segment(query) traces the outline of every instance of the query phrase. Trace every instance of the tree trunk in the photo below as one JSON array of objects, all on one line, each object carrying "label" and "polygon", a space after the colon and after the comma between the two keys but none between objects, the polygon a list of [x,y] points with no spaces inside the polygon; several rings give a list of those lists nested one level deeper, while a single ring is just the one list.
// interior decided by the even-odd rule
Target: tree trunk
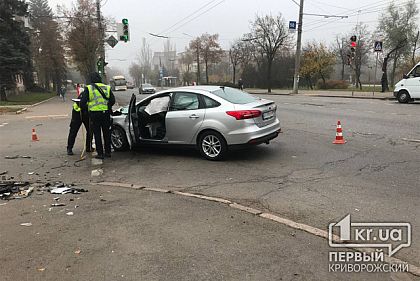
[{"label": "tree trunk", "polygon": [[208,62],[209,61],[205,60],[205,67],[206,81],[207,86],[209,83],[208,68]]},{"label": "tree trunk", "polygon": [[382,73],[381,84],[382,87],[381,92],[384,92],[389,91],[388,81],[387,72],[387,65],[389,57],[389,54],[384,58],[382,68],[383,75]]},{"label": "tree trunk", "polygon": [[268,93],[271,93],[271,77],[272,63],[272,59],[268,59],[267,74],[267,83]]},{"label": "tree trunk", "polygon": [[233,81],[232,81],[235,86],[236,76],[236,65],[233,65]]},{"label": "tree trunk", "polygon": [[419,30],[417,33],[417,34],[414,44],[413,48],[412,57],[412,66],[414,66],[416,64],[415,59],[415,55],[417,47],[417,42],[419,38],[420,32]]},{"label": "tree trunk", "polygon": [[398,52],[396,52],[395,55],[393,62],[392,72],[391,79],[391,84],[393,87],[395,79],[395,75],[398,59]]},{"label": "tree trunk", "polygon": [[344,80],[345,67],[345,63],[342,62],[341,75],[341,80]]},{"label": "tree trunk", "polygon": [[6,88],[4,85],[0,85],[0,101],[7,101]]},{"label": "tree trunk", "polygon": [[323,74],[321,72],[320,74],[321,78],[323,82],[323,88],[326,89],[326,80]]},{"label": "tree trunk", "polygon": [[307,77],[307,81],[309,86],[312,91],[313,89],[313,87],[312,82],[310,77]]},{"label": "tree trunk", "polygon": [[196,56],[197,62],[197,79],[196,83],[197,85],[200,84],[200,69],[199,54],[199,50],[197,47],[197,58]]}]

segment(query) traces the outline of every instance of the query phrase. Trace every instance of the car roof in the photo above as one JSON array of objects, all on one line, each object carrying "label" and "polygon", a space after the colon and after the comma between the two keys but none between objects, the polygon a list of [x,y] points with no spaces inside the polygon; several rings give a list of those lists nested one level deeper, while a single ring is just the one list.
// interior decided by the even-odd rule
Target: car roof
[{"label": "car roof", "polygon": [[221,86],[211,85],[200,85],[196,86],[187,86],[170,89],[171,90],[177,91],[181,90],[200,91],[212,92],[217,90],[221,88]]}]

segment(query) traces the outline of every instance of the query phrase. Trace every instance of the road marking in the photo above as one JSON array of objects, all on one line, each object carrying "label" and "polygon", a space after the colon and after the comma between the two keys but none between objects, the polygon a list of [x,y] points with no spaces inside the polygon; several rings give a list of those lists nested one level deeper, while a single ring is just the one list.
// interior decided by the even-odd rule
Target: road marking
[{"label": "road marking", "polygon": [[414,139],[402,138],[402,140],[409,142],[413,142],[420,143],[420,139]]},{"label": "road marking", "polygon": [[34,116],[30,116],[24,117],[27,119],[34,119],[51,118],[64,118],[68,117],[68,114],[64,114],[66,115],[48,115]]},{"label": "road marking", "polygon": [[[328,239],[329,236],[327,231],[308,225],[301,223],[296,222],[289,219],[285,218],[269,213],[265,213],[259,210],[248,207],[242,205],[223,198],[200,195],[198,194],[175,191],[157,188],[152,188],[144,187],[139,190],[144,190],[162,192],[196,198],[224,204],[227,204],[231,207],[237,209],[256,215],[257,212],[259,217],[271,220],[275,222],[279,223],[298,230],[302,230],[310,234],[326,239]],[[420,276],[420,268],[403,260],[397,258],[385,256],[384,259],[386,263],[404,263],[408,264],[408,272],[416,276]],[[125,187],[134,188],[135,185],[131,184],[107,182],[102,182],[98,183],[90,183],[93,185],[97,185],[118,186]],[[358,248],[357,251],[365,252],[368,253],[377,251],[376,249],[368,248]],[[333,235],[332,239],[337,242],[341,241],[337,235]]]}]

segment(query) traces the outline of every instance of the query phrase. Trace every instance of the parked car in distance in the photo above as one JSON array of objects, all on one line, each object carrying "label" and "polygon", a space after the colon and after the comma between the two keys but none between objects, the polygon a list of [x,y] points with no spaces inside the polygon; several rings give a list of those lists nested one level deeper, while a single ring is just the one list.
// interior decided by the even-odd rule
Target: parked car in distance
[{"label": "parked car in distance", "polygon": [[215,86],[191,86],[165,90],[150,96],[137,103],[135,94],[133,94],[128,107],[123,107],[113,113],[113,125],[111,133],[111,139],[113,147],[117,151],[125,150],[143,144],[165,145],[170,144],[187,145],[197,148],[203,157],[210,160],[220,160],[224,158],[229,148],[235,146],[264,144],[277,137],[281,130],[280,122],[276,114],[277,107],[273,101],[260,98],[234,88]]},{"label": "parked car in distance", "polygon": [[394,95],[400,103],[407,103],[416,99],[420,99],[420,63],[417,64],[408,74],[404,74],[402,79],[395,85],[394,90]]},{"label": "parked car in distance", "polygon": [[134,89],[134,84],[131,82],[127,82],[126,86],[127,84],[127,89]]},{"label": "parked car in distance", "polygon": [[139,88],[139,94],[154,94],[156,91],[155,86],[154,88],[151,84],[147,83],[142,84]]}]

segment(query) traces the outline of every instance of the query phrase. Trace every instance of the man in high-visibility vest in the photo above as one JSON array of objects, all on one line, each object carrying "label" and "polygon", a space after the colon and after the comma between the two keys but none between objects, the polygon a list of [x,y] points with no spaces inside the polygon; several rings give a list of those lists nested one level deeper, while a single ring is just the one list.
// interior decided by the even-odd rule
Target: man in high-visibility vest
[{"label": "man in high-visibility vest", "polygon": [[[68,137],[67,150],[67,155],[73,155],[73,147],[80,127],[83,123],[86,130],[86,143],[85,141],[86,148],[86,152],[92,152],[92,134],[90,130],[90,123],[88,114],[88,110],[82,110],[79,105],[81,103],[76,101],[73,104],[72,115],[69,133]],[[77,93],[77,98],[80,99],[87,93],[81,92],[80,93],[80,89]]]},{"label": "man in high-visibility vest", "polygon": [[[115,98],[111,90],[111,87],[102,83],[101,75],[95,72],[90,75],[90,84],[86,86],[84,91],[88,94],[82,96],[80,103],[82,109],[86,108],[88,109],[94,135],[97,154],[96,158],[100,159],[104,159],[104,157],[111,157],[111,115],[112,107],[115,103]],[[102,141],[101,132],[102,132],[104,140],[104,147]]]}]

